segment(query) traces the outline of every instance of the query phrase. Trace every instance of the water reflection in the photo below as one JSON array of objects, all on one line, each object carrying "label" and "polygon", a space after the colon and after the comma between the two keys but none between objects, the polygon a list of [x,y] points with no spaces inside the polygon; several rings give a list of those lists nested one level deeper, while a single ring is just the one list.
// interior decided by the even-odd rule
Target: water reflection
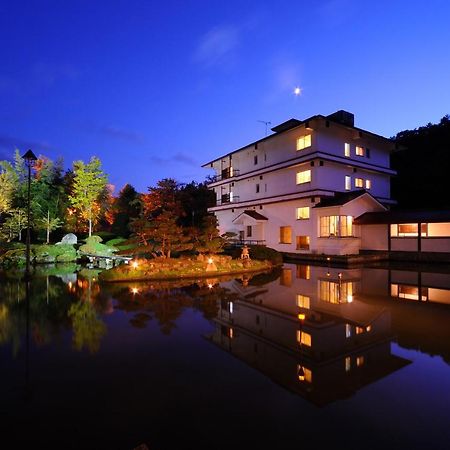
[{"label": "water reflection", "polygon": [[131,327],[142,330],[155,325],[163,336],[171,335],[184,311],[191,309],[200,312],[202,317],[213,324],[214,331],[207,336],[210,341],[291,391],[318,405],[322,405],[352,395],[364,386],[389,375],[407,365],[409,361],[392,353],[390,344],[394,341],[405,347],[440,356],[450,364],[450,278],[448,273],[378,268],[340,269],[342,268],[287,264],[281,269],[268,273],[237,278],[214,278],[180,282],[98,284],[98,271],[69,265],[58,267],[39,267],[36,271],[31,286],[28,316],[25,298],[25,284],[20,272],[3,274],[0,285],[0,345],[10,345],[15,356],[20,350],[26,330],[35,347],[49,346],[65,333],[71,333],[72,349],[94,354],[100,351],[108,330],[106,317],[116,312],[125,314]]}]

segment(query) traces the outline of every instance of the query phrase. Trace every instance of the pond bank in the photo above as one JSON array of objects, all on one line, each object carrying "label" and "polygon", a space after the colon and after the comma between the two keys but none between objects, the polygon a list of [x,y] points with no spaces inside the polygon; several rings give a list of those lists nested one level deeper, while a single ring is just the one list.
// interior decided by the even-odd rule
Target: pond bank
[{"label": "pond bank", "polygon": [[116,267],[102,272],[99,277],[100,280],[106,282],[139,281],[172,280],[176,279],[209,278],[224,275],[230,275],[260,272],[271,270],[274,266],[270,261],[249,260],[234,260],[227,256],[215,256],[214,258],[184,259],[186,258],[172,259],[146,259],[134,260],[129,264]]}]

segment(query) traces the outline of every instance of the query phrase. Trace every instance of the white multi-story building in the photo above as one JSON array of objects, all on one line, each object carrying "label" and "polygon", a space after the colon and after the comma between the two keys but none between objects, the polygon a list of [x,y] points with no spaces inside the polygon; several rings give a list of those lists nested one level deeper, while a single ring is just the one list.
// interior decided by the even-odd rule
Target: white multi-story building
[{"label": "white multi-story building", "polygon": [[207,163],[203,167],[215,169],[216,174],[209,186],[216,192],[217,204],[209,210],[217,216],[221,233],[234,232],[239,240],[250,243],[260,243],[284,252],[294,253],[355,254],[361,249],[361,226],[353,223],[354,219],[367,212],[383,212],[394,202],[390,197],[390,179],[395,173],[390,167],[390,153],[395,147],[395,143],[391,140],[368,131],[355,127],[353,114],[342,110],[328,116],[317,115],[304,120],[291,119],[273,128],[273,134]]}]

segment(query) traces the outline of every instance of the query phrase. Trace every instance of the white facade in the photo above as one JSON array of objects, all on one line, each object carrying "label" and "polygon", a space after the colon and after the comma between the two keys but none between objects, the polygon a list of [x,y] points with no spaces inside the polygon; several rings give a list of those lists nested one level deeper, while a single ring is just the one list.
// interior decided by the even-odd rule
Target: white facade
[{"label": "white facade", "polygon": [[[209,186],[216,193],[217,205],[209,210],[217,215],[221,233],[234,232],[238,239],[252,243],[260,243],[283,252],[297,253],[352,254],[358,253],[361,246],[360,226],[352,225],[353,219],[366,212],[384,211],[389,204],[395,203],[390,198],[390,179],[395,173],[389,166],[389,155],[394,146],[392,141],[353,126],[353,115],[342,111],[329,116],[315,116],[304,121],[292,120],[273,128],[274,134],[203,165],[216,171],[216,178]],[[323,199],[335,198],[335,203],[325,207]]]}]

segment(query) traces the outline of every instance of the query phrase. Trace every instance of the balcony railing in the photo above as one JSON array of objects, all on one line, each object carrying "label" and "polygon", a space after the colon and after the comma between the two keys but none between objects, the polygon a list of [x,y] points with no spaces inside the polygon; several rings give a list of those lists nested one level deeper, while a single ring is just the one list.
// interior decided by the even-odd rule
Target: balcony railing
[{"label": "balcony railing", "polygon": [[227,194],[223,194],[221,197],[216,199],[216,206],[218,206],[231,203],[235,203],[239,202],[239,196]]},{"label": "balcony railing", "polygon": [[266,246],[266,241],[264,240],[250,239],[241,239],[237,238],[235,239],[229,239],[228,241],[228,245],[235,247],[241,247],[245,245],[259,245]]},{"label": "balcony railing", "polygon": [[227,179],[239,176],[241,172],[237,169],[231,169],[233,170],[228,169],[224,169],[221,174],[214,176],[210,177],[210,179],[209,184],[213,183]]}]

